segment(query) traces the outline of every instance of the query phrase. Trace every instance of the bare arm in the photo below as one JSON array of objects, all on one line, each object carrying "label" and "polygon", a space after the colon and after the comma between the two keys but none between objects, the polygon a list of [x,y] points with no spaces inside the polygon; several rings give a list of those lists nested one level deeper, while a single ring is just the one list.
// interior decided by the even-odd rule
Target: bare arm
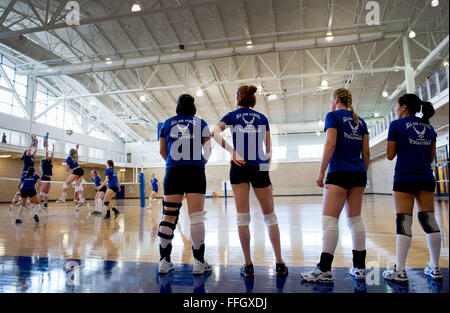
[{"label": "bare arm", "polygon": [[387,141],[387,157],[389,160],[393,160],[396,155],[396,141]]},{"label": "bare arm", "polygon": [[204,137],[203,140],[204,157],[204,161],[206,165],[211,155],[212,147],[211,137]]},{"label": "bare arm", "polygon": [[370,162],[370,154],[369,141],[369,137],[366,133],[363,137],[362,146],[362,158],[365,166],[366,172],[368,171]]},{"label": "bare arm", "polygon": [[265,135],[265,139],[266,155],[267,162],[270,163],[271,161],[272,151],[271,140],[270,131],[266,131]]},{"label": "bare arm", "polygon": [[234,149],[231,145],[229,145],[221,135],[221,131],[222,132],[225,130],[226,124],[222,122],[219,122],[214,128],[212,134],[211,134],[213,138],[219,145],[230,153],[232,158],[232,162],[239,166],[241,166],[245,164],[244,158],[239,155]]},{"label": "bare arm", "polygon": [[431,163],[433,163],[435,159],[436,153],[436,142],[433,142],[431,150]]},{"label": "bare arm", "polygon": [[320,187],[324,187],[323,181],[325,172],[331,159],[333,153],[336,145],[337,137],[337,129],[333,128],[328,128],[326,131],[326,141],[324,147],[323,154],[320,166],[319,174],[316,180],[317,185]]},{"label": "bare arm", "polygon": [[164,160],[165,162],[166,160],[168,155],[167,150],[166,138],[164,137],[160,137],[160,154]]},{"label": "bare arm", "polygon": [[52,147],[53,146],[51,157],[51,161],[53,161],[55,149],[55,145],[53,143]]}]

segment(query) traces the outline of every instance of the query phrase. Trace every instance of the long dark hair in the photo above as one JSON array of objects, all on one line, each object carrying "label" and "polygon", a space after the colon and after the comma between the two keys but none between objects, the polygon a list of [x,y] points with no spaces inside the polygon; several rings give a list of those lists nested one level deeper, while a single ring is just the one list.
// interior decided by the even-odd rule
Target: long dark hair
[{"label": "long dark hair", "polygon": [[35,168],[34,167],[30,167],[30,169],[29,167],[27,171],[26,178],[32,177],[30,176],[34,175],[35,171]]},{"label": "long dark hair", "polygon": [[398,100],[398,102],[401,106],[405,104],[409,112],[413,116],[422,110],[423,115],[421,119],[421,123],[429,124],[430,118],[434,115],[435,111],[433,105],[429,102],[425,102],[420,99],[417,95],[413,94],[403,94]]},{"label": "long dark hair", "polygon": [[114,162],[112,160],[108,160],[107,163],[111,168],[114,168]]},{"label": "long dark hair", "polygon": [[194,116],[196,113],[196,108],[194,103],[194,99],[191,95],[187,94],[183,94],[181,95],[180,95],[177,102],[176,113],[177,115],[188,116]]}]

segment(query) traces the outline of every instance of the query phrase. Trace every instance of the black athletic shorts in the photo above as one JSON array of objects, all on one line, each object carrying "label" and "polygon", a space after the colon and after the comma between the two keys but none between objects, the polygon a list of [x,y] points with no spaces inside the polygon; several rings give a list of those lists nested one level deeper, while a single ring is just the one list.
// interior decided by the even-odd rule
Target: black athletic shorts
[{"label": "black athletic shorts", "polygon": [[254,166],[246,165],[239,166],[233,163],[230,169],[230,184],[250,183],[253,188],[263,188],[267,187],[271,185],[271,183],[269,175],[269,171],[262,171],[259,166]]},{"label": "black athletic shorts", "polygon": [[431,181],[426,181],[404,182],[394,182],[393,185],[393,191],[407,193],[413,194],[417,194],[420,191],[426,191],[433,192],[435,191],[436,183],[433,179],[433,181],[429,180]]},{"label": "black athletic shorts", "polygon": [[84,170],[80,167],[75,169],[74,169],[72,173],[72,174],[76,175],[80,177],[84,175]]},{"label": "black athletic shorts", "polygon": [[21,190],[20,194],[22,198],[26,198],[28,197],[32,198],[33,197],[37,195],[35,194],[37,194],[35,190]]},{"label": "black athletic shorts", "polygon": [[353,187],[366,187],[367,183],[367,172],[359,172],[343,171],[341,172],[336,172],[328,173],[326,179],[325,184],[327,185],[329,184],[336,185],[348,190]]},{"label": "black athletic shorts", "polygon": [[165,178],[163,183],[164,195],[178,195],[186,193],[191,193],[206,194],[206,180],[205,169],[201,167],[197,166],[175,166],[173,167],[166,168]]},{"label": "black athletic shorts", "polygon": [[49,176],[43,176],[39,179],[41,179],[41,181],[46,181],[50,182],[51,181],[51,177]]},{"label": "black athletic shorts", "polygon": [[104,186],[99,190],[97,191],[99,192],[106,192],[107,190],[106,186]]},{"label": "black athletic shorts", "polygon": [[118,193],[118,187],[108,187],[108,189],[110,189],[116,193]]}]

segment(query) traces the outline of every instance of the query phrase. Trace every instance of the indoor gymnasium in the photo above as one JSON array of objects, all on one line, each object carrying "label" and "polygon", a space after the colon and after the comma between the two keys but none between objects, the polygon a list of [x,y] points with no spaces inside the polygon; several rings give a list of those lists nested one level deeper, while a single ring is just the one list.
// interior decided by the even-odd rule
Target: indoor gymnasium
[{"label": "indoor gymnasium", "polygon": [[[243,294],[316,293],[449,293],[449,0],[427,0],[119,0],[0,0],[0,233],[0,293],[185,293],[178,309],[202,307],[261,307],[266,300],[243,298]],[[232,295],[234,301],[196,303],[197,293]]]}]

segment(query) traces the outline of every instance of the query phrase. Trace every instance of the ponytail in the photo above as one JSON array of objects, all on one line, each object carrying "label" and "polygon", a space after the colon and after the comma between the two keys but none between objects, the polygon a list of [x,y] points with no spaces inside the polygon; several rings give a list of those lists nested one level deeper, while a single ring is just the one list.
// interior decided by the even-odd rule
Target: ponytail
[{"label": "ponytail", "polygon": [[29,167],[26,175],[26,178],[30,178],[33,174],[34,176],[35,170],[35,168],[34,167],[30,167],[30,169]]},{"label": "ponytail", "polygon": [[107,163],[111,168],[114,168],[114,162],[112,160],[108,160]]},{"label": "ponytail", "polygon": [[417,113],[421,113],[419,117],[422,123],[429,124],[430,118],[434,115],[435,111],[433,105],[429,102],[425,102],[420,99],[417,95],[413,94],[403,94],[398,100],[398,102],[401,106],[404,105],[406,106],[411,116],[417,116]]},{"label": "ponytail", "polygon": [[340,102],[346,106],[351,112],[353,116],[353,120],[355,124],[358,124],[359,120],[359,118],[354,109],[352,103],[352,95],[350,91],[348,89],[344,88],[339,88],[334,92],[334,96],[338,98]]},{"label": "ponytail", "polygon": [[237,92],[238,100],[238,105],[247,108],[253,108],[256,104],[256,99],[255,94],[257,91],[257,87],[244,85],[239,87]]},{"label": "ponytail", "polygon": [[76,150],[75,149],[71,149],[70,152],[70,156],[72,159],[73,163],[76,163],[78,160],[78,155]]}]

